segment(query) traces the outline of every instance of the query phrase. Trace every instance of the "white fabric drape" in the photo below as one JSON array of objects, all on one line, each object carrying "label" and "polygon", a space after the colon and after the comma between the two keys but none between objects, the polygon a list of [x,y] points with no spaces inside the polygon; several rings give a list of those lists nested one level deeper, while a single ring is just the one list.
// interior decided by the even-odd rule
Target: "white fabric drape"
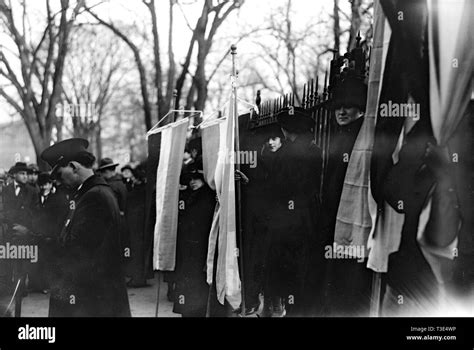
[{"label": "white fabric drape", "polygon": [[471,18],[474,10],[474,4],[472,0],[427,0],[429,15],[428,24],[430,79],[430,106],[431,122],[434,135],[439,145],[444,146],[455,131],[471,98],[472,90],[472,81],[474,64],[473,35],[474,30]]},{"label": "white fabric drape", "polygon": [[155,270],[168,271],[173,271],[175,267],[178,212],[179,188],[179,181],[182,165],[187,132],[190,119],[186,118],[175,123],[166,126],[156,131],[161,133],[161,144],[159,162],[157,170],[156,187],[156,220],[154,234],[154,244],[153,265]]},{"label": "white fabric drape", "polygon": [[[218,121],[203,127],[203,153],[204,175],[209,184],[215,186],[219,202],[216,208],[208,244],[207,275],[207,282],[211,285],[213,275],[215,250],[217,245],[218,252],[215,283],[218,301],[223,305],[226,299],[234,309],[239,307],[241,300],[240,280],[238,264],[238,253],[236,239],[235,189],[234,170],[234,159],[235,123],[234,102],[232,96],[229,103],[229,110],[227,118],[223,121]],[[211,175],[214,168],[214,176]]]}]

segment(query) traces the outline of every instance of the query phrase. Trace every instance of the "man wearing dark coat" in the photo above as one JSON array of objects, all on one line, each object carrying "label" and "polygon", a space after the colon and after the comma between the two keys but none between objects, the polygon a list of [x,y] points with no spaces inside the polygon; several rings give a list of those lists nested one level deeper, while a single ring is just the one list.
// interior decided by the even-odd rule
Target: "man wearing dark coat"
[{"label": "man wearing dark coat", "polygon": [[103,178],[104,178],[111,188],[118,202],[120,213],[120,236],[121,246],[124,258],[128,258],[130,256],[127,252],[130,248],[129,230],[127,224],[126,216],[127,200],[127,196],[128,192],[125,184],[120,174],[116,173],[116,168],[119,164],[114,162],[111,158],[102,158],[99,163],[98,171]]},{"label": "man wearing dark coat", "polygon": [[98,169],[97,170],[110,186],[116,196],[121,213],[125,213],[126,204],[127,196],[127,190],[121,176],[116,172],[116,167],[120,164],[114,163],[112,159],[108,158],[105,158],[100,160]]},{"label": "man wearing dark coat", "polygon": [[122,266],[122,257],[119,238],[120,211],[112,189],[103,178],[95,175],[92,168],[95,157],[87,151],[88,141],[76,138],[62,141],[44,150],[40,157],[53,167],[52,175],[74,191],[69,204],[69,213],[58,240],[60,255],[57,259],[57,274],[51,290],[49,317],[129,317],[131,314]]},{"label": "man wearing dark coat", "polygon": [[183,317],[205,317],[209,290],[206,278],[205,268],[207,256],[208,240],[216,202],[216,194],[204,181],[203,170],[196,167],[187,176],[191,193],[185,198],[184,206],[180,206],[178,221],[177,248],[175,273],[174,280],[176,284],[174,292],[175,302],[173,312],[182,314]]},{"label": "man wearing dark coat", "polygon": [[[22,244],[24,239],[21,235],[32,228],[33,213],[38,199],[34,190],[27,184],[27,176],[28,168],[24,162],[18,162],[10,169],[15,180],[3,189],[4,211],[4,218],[7,228],[7,241]],[[11,263],[6,263],[8,274],[13,273],[15,282],[19,278],[23,279],[22,286],[26,286],[26,276],[31,264],[29,261],[15,261]]]},{"label": "man wearing dark coat", "polygon": [[147,286],[146,280],[145,259],[145,207],[146,185],[145,172],[140,164],[136,168],[131,168],[132,174],[127,183],[127,191],[128,189],[127,199],[126,218],[130,236],[130,259],[127,265],[127,273],[131,279],[126,285],[130,287],[143,287]]},{"label": "man wearing dark coat", "polygon": [[31,228],[33,211],[35,207],[37,199],[34,192],[27,183],[27,173],[28,169],[25,163],[17,162],[12,169],[12,173],[14,177],[14,181],[9,185],[4,188],[5,217],[12,229],[16,225],[20,225],[27,228]]},{"label": "man wearing dark coat", "polygon": [[39,236],[37,239],[39,247],[39,257],[38,262],[33,265],[29,278],[29,288],[33,290],[45,293],[49,288],[54,267],[55,246],[54,243],[58,237],[61,231],[69,211],[69,198],[64,191],[58,190],[54,187],[53,182],[49,173],[45,172],[39,174],[37,183],[40,190],[38,197],[37,207],[35,209],[33,219],[33,225],[35,232]]},{"label": "man wearing dark coat", "polygon": [[271,206],[268,211],[268,250],[265,268],[266,281],[265,286],[265,294],[273,299],[273,316],[285,316],[287,310],[289,315],[302,315],[310,298],[314,298],[314,295],[308,295],[309,279],[316,279],[317,272],[312,269],[313,255],[317,250],[318,235],[316,229],[319,206],[319,192],[322,160],[320,148],[314,144],[311,132],[314,127],[314,121],[303,109],[296,107],[288,107],[277,114],[279,124],[285,137],[285,142],[280,151],[281,155],[274,164],[274,169],[278,169],[270,175],[268,188]]}]

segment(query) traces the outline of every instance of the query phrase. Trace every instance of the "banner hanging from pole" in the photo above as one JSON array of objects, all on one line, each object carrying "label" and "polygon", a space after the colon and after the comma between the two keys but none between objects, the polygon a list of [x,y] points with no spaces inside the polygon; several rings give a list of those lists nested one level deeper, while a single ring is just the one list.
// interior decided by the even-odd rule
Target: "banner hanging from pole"
[{"label": "banner hanging from pole", "polygon": [[187,132],[190,120],[186,118],[174,123],[166,126],[157,130],[161,135],[161,147],[156,179],[156,220],[154,234],[154,241],[153,264],[155,270],[168,271],[173,271],[175,267],[178,214],[179,186],[179,181],[183,160]]},{"label": "banner hanging from pole", "polygon": [[[218,122],[203,129],[203,159],[208,165],[206,179],[208,180],[215,163],[214,179],[210,183],[215,183],[216,190],[219,202],[216,209],[209,239],[207,278],[208,283],[212,283],[212,278],[214,254],[216,246],[218,251],[216,274],[216,289],[218,301],[223,305],[226,299],[235,310],[240,306],[241,300],[240,282],[236,230],[235,184],[234,173],[234,164],[235,118],[234,98],[232,94],[229,106],[228,115],[224,122]],[[219,144],[217,160],[210,156],[207,152],[215,152],[205,145],[217,143],[217,139]]]}]

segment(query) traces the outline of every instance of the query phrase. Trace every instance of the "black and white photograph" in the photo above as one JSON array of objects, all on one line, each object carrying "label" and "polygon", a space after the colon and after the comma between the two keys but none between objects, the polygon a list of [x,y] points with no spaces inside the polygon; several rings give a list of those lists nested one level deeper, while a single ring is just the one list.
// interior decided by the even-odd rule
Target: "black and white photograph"
[{"label": "black and white photograph", "polygon": [[123,327],[110,335],[143,327],[192,322],[193,327],[218,318],[222,327],[234,329],[234,323],[266,334],[262,327],[311,325],[316,333],[332,332],[336,339],[343,329],[371,329],[387,343],[418,347],[474,348],[474,38],[474,0],[0,0],[0,349],[13,349],[30,344],[69,346],[75,342],[60,332],[72,322],[93,328],[112,322]]}]

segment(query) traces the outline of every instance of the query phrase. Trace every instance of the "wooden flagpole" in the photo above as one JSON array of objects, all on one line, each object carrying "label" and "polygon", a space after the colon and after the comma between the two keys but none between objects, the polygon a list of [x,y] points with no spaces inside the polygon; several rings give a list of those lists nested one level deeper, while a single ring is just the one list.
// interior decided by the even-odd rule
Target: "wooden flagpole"
[{"label": "wooden flagpole", "polygon": [[[246,309],[245,296],[244,270],[243,245],[243,234],[241,218],[241,185],[239,180],[236,184],[236,230],[238,235],[239,243],[238,257],[240,264],[241,294],[241,316],[245,316]],[[232,64],[232,91],[234,99],[234,114],[230,117],[234,118],[235,128],[235,142],[234,140],[235,155],[240,155],[239,128],[237,90],[237,74],[235,60],[237,48],[235,44],[231,46]],[[240,161],[235,161],[235,170],[240,171]]]}]

